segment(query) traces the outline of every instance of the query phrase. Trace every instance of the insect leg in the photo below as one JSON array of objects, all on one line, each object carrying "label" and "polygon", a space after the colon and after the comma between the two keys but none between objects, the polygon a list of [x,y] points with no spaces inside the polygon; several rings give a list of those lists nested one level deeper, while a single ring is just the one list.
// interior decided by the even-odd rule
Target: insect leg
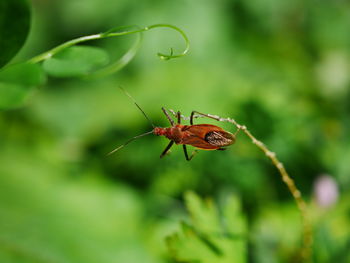
[{"label": "insect leg", "polygon": [[220,118],[218,116],[214,116],[209,114],[204,114],[197,111],[192,111],[191,113],[190,120],[190,124],[193,125],[193,121],[195,114],[201,115],[201,116],[213,119],[219,121],[220,121]]},{"label": "insect leg", "polygon": [[170,141],[170,142],[160,156],[160,158],[163,158],[168,152],[174,143],[174,141]]},{"label": "insect leg", "polygon": [[216,150],[220,151],[224,151],[228,149],[226,148],[219,148]]},{"label": "insect leg", "polygon": [[170,116],[166,109],[163,107],[162,108],[163,113],[164,113],[171,124],[171,126],[174,126],[175,124],[173,120]]},{"label": "insect leg", "polygon": [[181,124],[181,114],[179,110],[176,115],[177,119],[177,124]]},{"label": "insect leg", "polygon": [[238,127],[236,131],[233,135],[236,137],[236,135],[237,135],[240,130],[241,132],[241,127]]},{"label": "insect leg", "polygon": [[183,148],[186,160],[189,161],[192,159],[197,152],[196,150],[192,152],[191,156],[189,158],[186,145],[183,145]]},{"label": "insect leg", "polygon": [[195,112],[196,111],[192,111],[190,117],[190,125],[193,125],[193,119]]},{"label": "insect leg", "polygon": [[[216,115],[206,114],[201,113],[197,111],[192,111],[191,113],[190,120],[190,124],[193,125],[193,119],[196,117],[201,116],[213,119],[217,121],[227,121],[234,124],[237,128],[237,131],[232,135],[236,136],[241,129],[246,129],[246,127],[244,126],[239,125],[233,120],[230,121],[229,119],[221,118],[220,117]],[[198,115],[195,115],[196,114]]]}]

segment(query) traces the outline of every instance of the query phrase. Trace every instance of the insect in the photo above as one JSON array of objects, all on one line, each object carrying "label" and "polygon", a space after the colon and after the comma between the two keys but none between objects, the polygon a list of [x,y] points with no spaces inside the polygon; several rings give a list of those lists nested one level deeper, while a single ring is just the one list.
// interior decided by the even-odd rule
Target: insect
[{"label": "insect", "polygon": [[167,111],[163,106],[162,110],[172,126],[164,128],[160,127],[155,127],[149,118],[136,102],[126,91],[122,89],[126,95],[130,98],[143,114],[153,127],[151,131],[136,136],[132,138],[109,153],[109,155],[119,150],[131,142],[141,137],[151,134],[159,136],[164,136],[170,140],[170,142],[161,154],[160,158],[164,157],[169,151],[174,144],[178,144],[182,145],[186,160],[189,161],[193,158],[197,151],[192,152],[191,156],[188,155],[186,144],[202,150],[225,150],[225,147],[231,145],[235,142],[235,135],[217,126],[209,124],[193,124],[193,120],[197,114],[198,115],[214,119],[212,116],[195,111],[192,111],[190,118],[190,125],[181,125],[181,114],[178,110],[176,114],[177,123],[176,124]]}]

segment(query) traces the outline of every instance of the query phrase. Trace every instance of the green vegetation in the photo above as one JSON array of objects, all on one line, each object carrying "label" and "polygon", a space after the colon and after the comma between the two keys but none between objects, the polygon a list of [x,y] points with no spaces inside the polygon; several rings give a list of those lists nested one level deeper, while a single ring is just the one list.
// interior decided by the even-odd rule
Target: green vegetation
[{"label": "green vegetation", "polygon": [[[275,0],[169,1],[55,0],[49,1],[3,0],[0,4],[0,174],[0,263],[130,262],[155,263],[186,262],[211,263],[240,262],[269,263],[280,262],[295,263],[300,259],[304,232],[300,212],[276,168],[243,131],[238,134],[236,143],[224,151],[200,151],[189,163],[185,160],[181,147],[174,146],[170,155],[158,159],[168,140],[151,135],[138,140],[110,156],[106,154],[135,135],[151,130],[150,125],[128,97],[119,90],[120,85],[132,95],[157,126],[169,126],[161,110],[162,106],[179,111],[187,117],[193,110],[231,118],[247,126],[250,132],[276,154],[297,185],[307,203],[306,211],[313,224],[313,254],[306,262],[350,262],[350,136],[350,77],[350,34],[349,3],[345,1],[279,1]],[[200,118],[194,122],[216,124],[233,133],[237,128],[230,123]],[[299,193],[292,189],[295,198]]]}]

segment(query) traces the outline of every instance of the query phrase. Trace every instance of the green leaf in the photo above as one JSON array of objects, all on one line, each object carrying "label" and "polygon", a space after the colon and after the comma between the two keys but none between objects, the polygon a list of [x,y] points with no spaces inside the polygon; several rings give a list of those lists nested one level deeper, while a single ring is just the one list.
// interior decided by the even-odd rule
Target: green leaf
[{"label": "green leaf", "polygon": [[38,85],[42,85],[45,81],[46,77],[42,69],[39,65],[35,64],[25,63],[19,63],[21,64],[16,64],[3,68],[0,72],[0,109],[7,109],[17,107],[21,105],[25,102],[28,97]]},{"label": "green leaf", "polygon": [[0,52],[0,68],[6,64],[13,58],[23,45],[27,37],[29,31],[30,25],[30,10],[28,2],[25,0],[0,0]]},{"label": "green leaf", "polygon": [[46,81],[46,77],[40,65],[28,63],[17,63],[19,64],[14,64],[4,68],[0,71],[0,82],[14,83],[17,84],[30,86],[34,86],[41,85]]},{"label": "green leaf", "polygon": [[45,71],[50,75],[56,77],[70,77],[83,76],[88,74],[92,72],[98,68],[107,64],[109,60],[108,54],[104,50],[100,48],[87,46],[74,46],[63,50],[55,55],[51,58],[47,59],[43,64]]},{"label": "green leaf", "polygon": [[169,250],[174,259],[181,262],[221,263],[231,262],[238,263],[243,263],[247,261],[246,256],[246,237],[247,230],[245,217],[241,213],[238,199],[234,197],[230,197],[227,201],[222,212],[222,218],[217,208],[210,200],[202,200],[195,194],[190,192],[185,195],[186,205],[192,218],[192,225],[183,223],[181,232],[172,235],[167,238],[167,242]]}]

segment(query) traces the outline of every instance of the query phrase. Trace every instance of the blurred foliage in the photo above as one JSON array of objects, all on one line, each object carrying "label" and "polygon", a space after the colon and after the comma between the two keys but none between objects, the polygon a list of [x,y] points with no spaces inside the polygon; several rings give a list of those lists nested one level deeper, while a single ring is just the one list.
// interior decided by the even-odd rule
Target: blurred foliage
[{"label": "blurred foliage", "polygon": [[219,262],[223,263],[228,262],[233,262],[242,263],[246,262],[246,239],[247,235],[246,222],[241,214],[239,202],[236,198],[230,197],[223,209],[222,213],[224,218],[220,219],[219,211],[210,200],[202,201],[195,193],[188,192],[185,197],[187,207],[192,219],[192,225],[182,223],[182,232],[168,237],[167,241],[169,248],[175,259],[181,262],[208,262],[212,263]]},{"label": "blurred foliage", "polygon": [[[53,0],[49,1],[33,0],[32,30],[24,47],[12,62],[13,78],[4,77],[0,71],[0,104],[20,105],[22,101],[12,101],[11,92],[22,94],[23,83],[35,81],[41,88],[32,88],[23,106],[0,112],[0,262],[107,262],[173,262],[164,241],[166,237],[177,231],[178,221],[188,222],[182,199],[183,193],[190,189],[202,196],[211,196],[218,205],[226,195],[240,196],[243,209],[234,211],[235,206],[226,205],[231,217],[247,218],[247,262],[265,263],[294,262],[301,245],[300,219],[295,205],[273,166],[244,136],[239,135],[236,144],[224,152],[199,152],[191,162],[185,162],[181,147],[174,147],[171,154],[159,161],[159,155],[167,143],[166,139],[149,136],[134,142],[110,157],[105,157],[107,153],[131,137],[152,129],[129,98],[117,89],[120,84],[135,98],[156,125],[169,126],[160,109],[163,105],[188,115],[194,110],[235,118],[275,151],[311,205],[309,209],[314,221],[315,241],[314,262],[349,262],[350,238],[350,136],[349,76],[350,68],[349,2],[344,0],[326,1],[229,0],[211,1],[171,1]],[[173,24],[185,31],[191,42],[191,53],[181,59],[162,61],[154,55],[158,52],[168,53],[171,46],[177,52],[183,50],[183,41],[173,30],[148,31],[136,57],[124,70],[115,75],[92,80],[72,78],[49,78],[45,85],[45,76],[33,68],[17,71],[14,67],[28,67],[19,63],[73,38],[103,32],[115,26],[136,24],[142,26],[161,22]],[[323,174],[331,176],[337,184],[338,198],[327,207],[319,203],[314,188],[315,180]],[[200,227],[216,213],[207,211],[200,200],[192,196],[200,209],[194,213],[204,216],[185,225],[179,243],[173,244],[177,250],[188,245],[188,234],[195,230],[194,239],[204,230]],[[112,61],[122,56],[136,39],[131,36],[90,42],[94,47],[107,49]],[[3,30],[4,8],[0,3],[0,29]],[[1,50],[1,58],[11,57],[11,51]],[[11,23],[6,23],[6,30],[18,21],[11,15]],[[223,245],[234,247],[234,241],[226,239]],[[221,124],[226,130],[235,130],[228,124]],[[232,226],[233,231],[240,231],[244,227]],[[216,124],[214,120],[196,120]],[[5,42],[1,34],[0,46]],[[327,196],[327,189],[319,192]],[[194,214],[193,205],[189,213]]]}]

